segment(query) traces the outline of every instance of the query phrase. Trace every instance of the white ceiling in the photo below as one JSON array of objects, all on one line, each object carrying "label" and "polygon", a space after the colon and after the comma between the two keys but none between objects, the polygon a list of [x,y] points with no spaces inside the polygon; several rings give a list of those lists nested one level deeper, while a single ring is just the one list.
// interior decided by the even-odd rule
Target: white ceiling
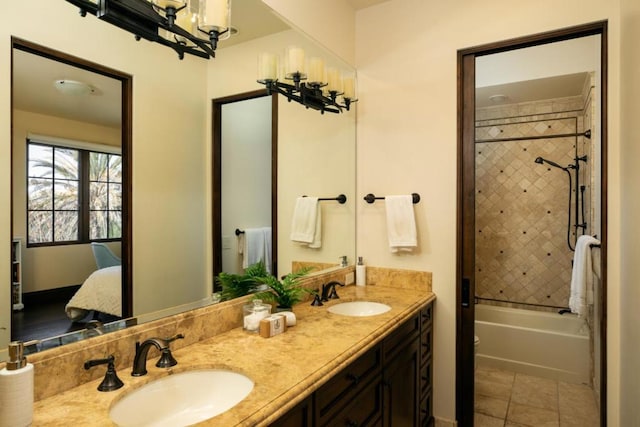
[{"label": "white ceiling", "polygon": [[[513,104],[517,103],[538,101],[549,99],[577,96],[582,94],[585,84],[586,79],[590,77],[587,72],[571,74],[517,82],[476,88],[476,107],[480,108],[506,104]],[[507,97],[504,101],[498,103],[494,102],[489,98],[493,95],[503,95]]]},{"label": "white ceiling", "polygon": [[[13,54],[13,107],[17,109],[105,126],[114,127],[119,127],[121,120],[121,81],[29,53],[14,49]],[[95,89],[92,94],[82,95],[66,95],[59,92],[54,86],[54,81],[64,79],[80,81],[90,85]]]}]

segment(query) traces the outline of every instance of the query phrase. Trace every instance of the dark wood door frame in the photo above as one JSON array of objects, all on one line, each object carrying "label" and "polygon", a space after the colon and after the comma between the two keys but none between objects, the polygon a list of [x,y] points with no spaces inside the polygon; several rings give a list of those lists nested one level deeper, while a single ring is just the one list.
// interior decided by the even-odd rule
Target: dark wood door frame
[{"label": "dark wood door frame", "polygon": [[586,36],[601,35],[601,84],[600,91],[601,113],[600,119],[601,133],[601,211],[602,297],[600,303],[601,376],[600,381],[600,426],[606,426],[607,408],[606,380],[607,376],[606,340],[607,298],[607,160],[607,20],[587,24],[459,50],[457,64],[458,82],[457,135],[458,143],[457,230],[456,300],[456,416],[459,426],[473,426],[474,404],[474,325],[475,309],[474,305],[475,285],[474,277],[475,267],[475,154],[474,146],[475,136],[475,61],[476,57]]},{"label": "dark wood door frame", "polygon": [[[129,74],[77,57],[16,37],[11,37],[12,50],[17,49],[118,80],[121,82],[121,138],[122,170],[122,223],[121,246],[122,272],[122,317],[127,318],[133,316],[133,286],[132,271],[133,267],[132,228],[132,118],[133,76]],[[11,93],[11,105],[13,106],[13,87]],[[11,191],[11,206],[13,206],[13,191]],[[13,230],[13,216],[11,216],[11,230]],[[13,123],[13,107],[11,114],[11,123]]]},{"label": "dark wood door frame", "polygon": [[[221,178],[221,159],[222,137],[221,129],[222,111],[222,105],[271,95],[272,100],[271,105],[272,116],[271,125],[271,185],[272,251],[272,273],[277,275],[277,177],[278,163],[277,159],[278,149],[277,139],[278,135],[278,102],[277,93],[270,94],[265,89],[237,94],[212,100],[212,236],[213,276],[216,277],[222,270],[222,253]],[[214,282],[214,291],[219,290]]]}]

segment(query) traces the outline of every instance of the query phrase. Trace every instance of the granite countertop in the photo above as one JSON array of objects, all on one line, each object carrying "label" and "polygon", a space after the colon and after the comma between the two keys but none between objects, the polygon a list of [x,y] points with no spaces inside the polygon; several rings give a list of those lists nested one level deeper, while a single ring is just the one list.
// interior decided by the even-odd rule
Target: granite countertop
[{"label": "granite countertop", "polygon": [[[356,287],[349,286],[337,289],[341,299],[331,301],[320,307],[313,307],[306,303],[293,307],[297,317],[297,325],[289,328],[286,333],[267,339],[238,328],[172,352],[179,364],[167,370],[155,367],[156,357],[150,356],[147,364],[148,374],[142,377],[132,377],[129,370],[117,372],[126,385],[120,389],[112,392],[98,392],[96,389],[101,380],[92,381],[35,403],[33,425],[49,427],[75,425],[112,426],[108,413],[111,405],[129,392],[154,379],[168,375],[168,371],[178,372],[202,368],[221,368],[243,373],[254,381],[254,388],[246,398],[229,411],[198,424],[209,426],[254,426],[267,425],[281,416],[402,323],[415,314],[429,302],[435,299],[435,295],[430,292],[379,286]],[[342,316],[330,313],[326,310],[330,305],[353,300],[367,300],[385,303],[391,306],[391,310],[380,315],[359,318]],[[179,331],[187,335],[189,330]]]}]

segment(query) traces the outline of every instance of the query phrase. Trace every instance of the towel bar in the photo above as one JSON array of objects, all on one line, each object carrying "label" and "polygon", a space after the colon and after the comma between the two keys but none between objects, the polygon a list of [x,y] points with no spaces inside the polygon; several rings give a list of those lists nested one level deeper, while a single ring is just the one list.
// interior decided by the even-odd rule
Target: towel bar
[{"label": "towel bar", "polygon": [[241,230],[237,228],[235,231],[235,235],[238,236],[241,234],[245,234],[245,231]]},{"label": "towel bar", "polygon": [[[375,202],[375,200],[383,200],[386,198],[384,197],[377,197],[373,194],[369,193],[364,198],[364,199],[367,203],[371,204]],[[413,204],[415,204],[419,203],[420,199],[420,195],[416,193],[412,193],[412,200]]]},{"label": "towel bar", "polygon": [[[332,198],[318,198],[318,201],[337,201],[341,204],[342,204],[346,203],[347,199],[346,195],[342,194],[341,194],[336,197]],[[305,195],[304,195],[301,197],[309,197]]]}]

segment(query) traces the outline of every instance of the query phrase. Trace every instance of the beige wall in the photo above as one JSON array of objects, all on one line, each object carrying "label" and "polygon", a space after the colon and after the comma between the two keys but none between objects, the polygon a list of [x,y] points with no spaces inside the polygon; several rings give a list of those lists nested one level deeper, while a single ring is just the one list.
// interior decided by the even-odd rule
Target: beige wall
[{"label": "beige wall", "polygon": [[[350,64],[355,66],[355,13],[349,2],[342,0],[263,0],[263,2],[272,8],[282,17],[302,29],[306,34]],[[393,30],[385,26],[383,32]]]},{"label": "beige wall", "polygon": [[[186,58],[180,62],[173,50],[144,41],[136,42],[132,34],[100,21],[89,15],[84,19],[79,17],[76,7],[64,1],[35,0],[30,2],[11,2],[5,5],[5,12],[0,19],[0,99],[0,206],[10,206],[10,47],[10,39],[12,35],[117,69],[133,76],[133,246],[134,314],[145,313],[172,305],[204,298],[211,286],[206,281],[207,262],[204,231],[207,220],[203,195],[205,191],[205,150],[206,72],[207,62],[197,58]],[[10,219],[9,209],[0,209],[0,259],[9,259]],[[0,263],[0,277],[9,277],[8,263]],[[0,287],[0,301],[8,301],[8,287]],[[0,318],[0,328],[7,325],[9,320]],[[0,340],[5,332],[0,329]]]},{"label": "beige wall", "polygon": [[[620,292],[622,302],[620,307],[621,325],[621,348],[619,361],[621,381],[620,404],[620,426],[637,426],[640,419],[640,356],[640,311],[637,306],[640,299],[640,287],[638,283],[640,276],[640,247],[638,243],[640,235],[640,203],[638,186],[640,182],[640,169],[637,164],[640,156],[640,82],[638,71],[640,67],[640,51],[637,44],[640,39],[640,3],[636,0],[622,0],[622,14],[621,85],[624,89],[621,99],[621,150],[624,154],[621,167],[622,182],[621,193],[622,200],[621,219],[624,233],[621,237],[622,251],[622,276]],[[618,365],[618,359],[610,360],[610,365]]]},{"label": "beige wall", "polygon": [[[609,359],[614,367],[619,354],[617,331],[619,327],[619,249],[615,244],[620,238],[620,223],[615,214],[620,206],[618,166],[620,146],[619,135],[619,17],[618,2],[601,0],[569,0],[559,3],[551,0],[518,2],[517,8],[508,0],[444,2],[417,0],[394,0],[360,11],[356,15],[356,62],[359,80],[358,139],[358,193],[388,194],[418,192],[423,198],[416,210],[420,250],[411,255],[393,255],[388,250],[384,230],[383,205],[372,207],[359,205],[357,248],[370,264],[388,267],[421,269],[433,272],[433,288],[436,295],[434,374],[434,412],[438,418],[455,419],[456,207],[456,50],[463,48],[603,19],[609,19],[609,212],[609,241],[613,243],[609,249]],[[610,367],[608,380],[610,404],[610,425],[618,426],[619,374]]]},{"label": "beige wall", "polygon": [[[81,284],[97,267],[89,244],[31,248],[26,247],[27,236],[26,213],[27,198],[26,189],[26,139],[31,134],[116,146],[120,146],[120,128],[111,128],[18,110],[13,110],[13,117],[13,236],[22,238],[23,246],[23,293]],[[120,256],[120,243],[111,243],[110,246],[116,254]]]}]

